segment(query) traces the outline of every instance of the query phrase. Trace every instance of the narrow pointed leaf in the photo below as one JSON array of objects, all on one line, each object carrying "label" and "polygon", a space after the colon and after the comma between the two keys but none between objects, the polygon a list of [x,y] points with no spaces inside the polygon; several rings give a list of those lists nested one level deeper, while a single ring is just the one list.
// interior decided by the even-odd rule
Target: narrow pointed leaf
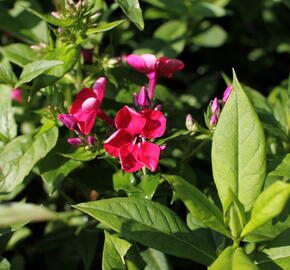
[{"label": "narrow pointed leaf", "polygon": [[16,83],[15,87],[18,87],[23,84],[27,82],[29,82],[43,73],[48,70],[55,66],[63,64],[63,62],[61,61],[55,61],[43,60],[39,60],[41,61],[36,61],[28,64],[24,66],[23,70],[20,76],[20,80]]},{"label": "narrow pointed leaf", "polygon": [[144,23],[142,13],[142,11],[140,7],[139,0],[115,0],[119,5],[123,11],[128,17],[137,27],[139,30],[143,30],[144,28]]},{"label": "narrow pointed leaf", "polygon": [[116,21],[107,23],[99,24],[97,27],[93,28],[89,28],[86,32],[87,35],[91,35],[92,34],[104,32],[112,29],[116,27],[125,21],[126,20],[118,20]]},{"label": "narrow pointed leaf", "polygon": [[192,235],[190,230],[176,214],[166,207],[154,202],[145,199],[127,198],[115,198],[92,202],[83,203],[73,206],[76,208],[90,215],[126,237],[126,238],[134,240],[142,244],[172,255],[193,260],[203,264],[209,265],[214,259],[215,255],[204,250],[201,243]]},{"label": "narrow pointed leaf", "polygon": [[242,237],[246,235],[253,230],[281,213],[285,206],[290,196],[290,185],[280,181],[277,181],[262,192],[256,201],[251,212],[251,218],[245,226],[241,234]]},{"label": "narrow pointed leaf", "polygon": [[109,233],[105,231],[105,240],[103,253],[102,268],[104,270],[113,270],[117,269],[120,270],[126,270],[125,262],[124,257],[131,246],[131,244],[125,240],[121,239],[114,235],[110,235]]},{"label": "narrow pointed leaf", "polygon": [[216,129],[213,137],[212,154],[213,175],[218,191],[219,196],[224,207],[229,188],[231,189],[245,207],[245,211],[249,211],[261,191],[264,182],[266,169],[265,168],[265,141],[263,129],[255,111],[244,91],[240,85],[234,72],[233,87],[232,92],[222,112]]},{"label": "narrow pointed leaf", "polygon": [[221,211],[211,202],[208,199],[205,195],[192,185],[190,184],[180,177],[176,175],[163,175],[163,178],[169,182],[172,186],[176,192],[176,197],[182,200],[192,215],[204,224],[210,228],[223,234],[229,237],[229,232],[226,227],[223,220],[223,215]]}]

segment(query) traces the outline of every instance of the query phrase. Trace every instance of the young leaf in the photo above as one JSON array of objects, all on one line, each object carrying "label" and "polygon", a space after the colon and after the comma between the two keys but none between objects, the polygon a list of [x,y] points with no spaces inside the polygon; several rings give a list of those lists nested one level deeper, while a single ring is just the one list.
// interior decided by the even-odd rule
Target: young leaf
[{"label": "young leaf", "polygon": [[154,249],[150,248],[148,248],[148,249],[142,252],[141,254],[143,258],[147,264],[144,270],[169,270],[171,269],[166,257],[163,253]]},{"label": "young leaf", "polygon": [[131,244],[125,240],[121,239],[114,235],[110,235],[106,230],[105,232],[105,240],[103,252],[102,269],[105,270],[116,270],[114,269],[122,270],[126,270],[125,262],[124,257],[131,246]]},{"label": "young leaf", "polygon": [[253,208],[251,212],[251,218],[245,226],[241,234],[242,237],[246,235],[253,230],[281,213],[287,202],[289,198],[290,194],[290,185],[280,181],[277,181],[262,192],[255,202]]},{"label": "young leaf", "polygon": [[115,0],[119,5],[123,11],[128,17],[137,27],[139,30],[143,30],[144,28],[144,23],[142,13],[142,11],[140,7],[139,0]]},{"label": "young leaf", "polygon": [[231,189],[245,207],[245,211],[249,211],[261,191],[264,182],[266,169],[265,154],[265,142],[264,133],[260,122],[248,98],[239,83],[234,72],[233,85],[233,90],[222,112],[216,129],[213,137],[212,152],[212,157],[213,175],[223,207],[225,207],[225,203],[229,189]]},{"label": "young leaf", "polygon": [[9,84],[14,85],[17,80],[17,79],[14,73],[8,68],[2,64],[0,64],[0,84]]},{"label": "young leaf", "polygon": [[114,198],[99,201],[83,203],[74,206],[74,207],[92,216],[105,224],[115,231],[119,232],[127,238],[134,240],[142,244],[172,255],[193,260],[203,264],[209,265],[216,256],[203,250],[202,244],[194,239],[189,228],[183,222],[174,212],[158,203],[143,199],[129,198]]},{"label": "young leaf", "polygon": [[80,148],[76,148],[72,153],[62,153],[61,155],[67,158],[70,158],[79,161],[89,161],[95,158],[98,154],[98,152],[93,152],[85,149],[85,147],[78,147]]},{"label": "young leaf", "polygon": [[11,95],[10,97],[11,92],[11,88],[7,86],[3,85],[0,85],[1,89],[0,102],[0,109],[1,107],[0,114],[0,124],[1,122],[0,128],[0,132],[2,136],[4,136],[3,140],[8,141],[13,138],[17,135],[17,129],[11,104]]},{"label": "young leaf", "polygon": [[116,27],[125,21],[126,20],[119,20],[112,22],[108,23],[100,24],[98,26],[94,28],[89,28],[86,32],[87,35],[91,35],[92,34],[104,32],[112,29]]},{"label": "young leaf", "polygon": [[279,156],[272,160],[270,162],[268,166],[269,166],[269,175],[285,176],[289,178],[290,178],[290,154],[287,154],[283,156]]},{"label": "young leaf", "polygon": [[200,221],[210,228],[223,234],[227,236],[230,236],[228,231],[224,223],[223,218],[222,212],[212,203],[208,200],[206,196],[196,188],[177,175],[162,175],[164,179],[170,183],[176,192],[176,198],[180,198],[184,203],[192,215]]},{"label": "young leaf", "polygon": [[11,269],[11,265],[8,260],[0,256],[0,269],[3,270],[9,270]]},{"label": "young leaf", "polygon": [[23,182],[25,176],[29,174],[30,171],[36,163],[46,155],[55,145],[57,140],[58,134],[58,129],[55,127],[46,132],[33,138],[32,135],[28,135],[20,136],[16,138],[7,144],[2,150],[0,154],[0,167],[2,168],[2,172],[0,175],[0,192],[9,192],[13,191],[15,187]]},{"label": "young leaf", "polygon": [[56,217],[55,213],[51,212],[51,211],[44,207],[29,203],[13,202],[14,203],[0,205],[0,227],[5,227],[13,225],[19,223],[26,223],[31,221],[34,222],[55,219]]},{"label": "young leaf", "polygon": [[40,75],[41,74],[55,66],[63,64],[63,62],[59,61],[52,61],[44,60],[40,60],[28,64],[24,66],[23,70],[20,76],[20,80],[16,83],[15,87],[18,87],[23,84],[27,82],[29,82]]},{"label": "young leaf", "polygon": [[242,248],[240,248],[234,249],[234,248],[230,246],[225,249],[217,259],[208,269],[209,270],[259,270],[259,269],[248,257],[245,253]]},{"label": "young leaf", "polygon": [[260,270],[275,270],[288,269],[290,264],[290,229],[288,229],[276,238],[270,242],[268,242],[264,248],[260,251],[257,253],[255,253],[255,260]]},{"label": "young leaf", "polygon": [[36,52],[27,45],[22,43],[15,43],[0,48],[1,53],[10,61],[21,67],[23,67],[27,64],[32,62],[38,60],[38,58],[35,53]]}]

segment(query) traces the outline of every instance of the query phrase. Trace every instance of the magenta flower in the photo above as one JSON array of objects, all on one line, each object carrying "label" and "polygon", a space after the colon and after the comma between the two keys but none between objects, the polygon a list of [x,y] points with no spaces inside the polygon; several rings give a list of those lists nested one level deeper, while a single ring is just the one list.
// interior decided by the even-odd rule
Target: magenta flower
[{"label": "magenta flower", "polygon": [[71,130],[75,130],[75,129],[77,125],[77,121],[74,117],[73,115],[69,114],[59,114],[58,117],[59,121],[61,121],[65,126]]},{"label": "magenta flower", "polygon": [[218,121],[218,116],[216,115],[212,115],[210,118],[210,126],[212,126],[212,127],[216,125]]},{"label": "magenta flower", "polygon": [[97,80],[92,89],[88,88],[85,88],[77,94],[76,98],[71,107],[70,112],[76,120],[79,128],[82,133],[86,135],[89,134],[94,124],[97,115],[101,113],[99,107],[102,102],[105,92],[106,78],[102,77]]},{"label": "magenta flower", "polygon": [[231,85],[233,84],[230,84],[225,91],[223,95],[223,96],[222,100],[225,104],[228,99],[232,91],[233,86]]},{"label": "magenta flower", "polygon": [[218,99],[216,96],[213,101],[211,106],[211,110],[213,114],[218,115],[220,111],[220,107],[219,104]]},{"label": "magenta flower", "polygon": [[70,138],[66,140],[68,141],[67,142],[75,146],[83,145],[83,141],[79,138]]},{"label": "magenta flower", "polygon": [[22,104],[24,102],[23,99],[22,94],[22,90],[20,88],[16,88],[12,90],[11,93],[11,98],[16,101]]},{"label": "magenta flower", "polygon": [[151,171],[155,171],[158,165],[160,150],[160,146],[145,140],[160,137],[164,134],[166,127],[166,119],[162,112],[150,109],[145,111],[137,112],[128,106],[124,106],[117,114],[115,119],[115,123],[118,130],[114,133],[105,141],[104,146],[105,150],[112,156],[120,158],[122,169],[127,172],[134,172],[139,170],[145,166]]},{"label": "magenta flower", "polygon": [[170,78],[172,77],[174,73],[180,70],[184,67],[184,63],[177,59],[169,59],[165,57],[156,58],[156,55],[151,54],[136,55],[132,54],[127,56],[127,60],[128,64],[134,67],[138,71],[146,74],[149,80],[149,98],[152,100],[154,93],[157,78],[164,76]]}]

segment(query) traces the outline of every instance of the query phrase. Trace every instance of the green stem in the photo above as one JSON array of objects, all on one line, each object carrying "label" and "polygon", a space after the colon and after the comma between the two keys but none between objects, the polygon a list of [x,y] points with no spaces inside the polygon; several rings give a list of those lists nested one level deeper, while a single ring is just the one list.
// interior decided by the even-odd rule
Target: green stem
[{"label": "green stem", "polygon": [[186,160],[199,151],[208,143],[209,139],[206,139],[204,140],[194,149],[186,155],[185,156],[184,158],[183,156],[182,162],[186,161]]}]

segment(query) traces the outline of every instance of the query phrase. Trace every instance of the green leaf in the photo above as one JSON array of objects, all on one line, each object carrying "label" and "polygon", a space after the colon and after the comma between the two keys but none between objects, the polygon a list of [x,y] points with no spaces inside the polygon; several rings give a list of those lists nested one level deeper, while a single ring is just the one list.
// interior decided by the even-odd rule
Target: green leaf
[{"label": "green leaf", "polygon": [[17,80],[17,79],[15,75],[12,71],[13,70],[11,70],[2,64],[0,64],[0,84],[9,84],[14,85]]},{"label": "green leaf", "polygon": [[183,15],[187,12],[187,8],[184,1],[174,0],[145,0],[145,2],[157,7],[157,8],[165,10],[178,15]]},{"label": "green leaf", "polygon": [[72,69],[80,56],[80,48],[75,46],[67,45],[69,46],[63,46],[52,51],[50,51],[42,57],[46,60],[57,60],[63,62],[63,64],[62,65],[58,65],[45,72],[40,76],[33,81],[32,94],[36,92],[40,89],[47,86],[54,84],[55,82],[61,78],[68,72]]},{"label": "green leaf", "polygon": [[144,23],[142,13],[142,9],[141,11],[140,5],[138,0],[115,0],[119,5],[123,11],[128,17],[137,27],[139,30],[143,30],[144,28]]},{"label": "green leaf", "polygon": [[0,192],[9,192],[13,191],[15,187],[23,182],[25,176],[27,176],[35,164],[47,154],[55,145],[57,140],[58,134],[58,129],[54,127],[47,132],[40,135],[34,137],[31,135],[20,136],[14,139],[2,148],[0,155],[0,167],[2,168],[2,172],[0,175]]},{"label": "green leaf", "polygon": [[131,246],[131,244],[125,240],[121,239],[114,235],[110,235],[106,230],[105,232],[105,240],[103,252],[102,269],[105,270],[116,270],[114,269],[122,270],[126,270],[125,262],[124,257]]},{"label": "green leaf", "polygon": [[147,264],[144,270],[169,270],[171,269],[166,257],[163,253],[157,250],[150,248],[147,249],[141,253],[141,255]]},{"label": "green leaf", "polygon": [[251,213],[251,217],[250,219],[244,228],[241,234],[242,237],[246,235],[253,230],[281,213],[285,206],[289,198],[290,194],[290,185],[280,181],[277,181],[262,192],[255,202],[252,209]]},{"label": "green leaf", "polygon": [[5,136],[4,137],[3,139],[8,141],[13,138],[17,135],[17,127],[15,121],[11,103],[12,103],[11,96],[10,97],[11,92],[11,88],[7,86],[3,85],[0,85],[1,89],[0,102],[0,109],[1,107],[0,114],[0,121],[1,125],[0,126],[0,130],[1,136]]},{"label": "green leaf", "polygon": [[289,178],[290,178],[290,154],[287,154],[283,156],[278,156],[274,159],[270,161],[268,171],[269,169],[269,175],[285,176]]},{"label": "green leaf", "polygon": [[15,64],[21,67],[23,67],[27,64],[32,62],[38,60],[38,56],[37,58],[35,51],[28,46],[28,45],[21,43],[16,43],[1,47],[0,46],[0,50],[4,57],[5,57],[10,61]]},{"label": "green leaf", "polygon": [[98,154],[98,152],[93,152],[85,149],[85,147],[78,147],[71,153],[61,153],[61,155],[67,158],[70,158],[79,161],[89,161],[95,159]]},{"label": "green leaf", "polygon": [[125,237],[136,241],[142,244],[172,255],[193,260],[207,265],[211,263],[216,255],[207,253],[201,246],[202,244],[197,241],[190,232],[190,230],[174,212],[158,203],[143,199],[129,198],[114,198],[75,205],[74,207],[92,216],[105,224],[114,230],[120,233]]},{"label": "green leaf", "polygon": [[226,227],[223,220],[223,215],[221,211],[212,203],[208,199],[205,195],[192,185],[190,184],[180,177],[176,175],[162,175],[163,178],[171,184],[176,193],[174,198],[178,198],[183,201],[187,208],[194,217],[210,228],[223,234],[230,237],[229,232]]},{"label": "green leaf", "polygon": [[51,15],[49,15],[43,14],[35,10],[30,8],[26,8],[26,10],[43,20],[51,24],[61,27],[70,27],[75,24],[76,24],[76,20],[75,17],[71,17],[61,18],[60,19],[55,17]]},{"label": "green leaf", "polygon": [[242,248],[240,248],[234,249],[234,248],[230,246],[225,249],[217,259],[208,269],[209,270],[259,270],[259,269],[248,257],[245,253]]},{"label": "green leaf", "polygon": [[14,203],[0,205],[0,227],[5,227],[17,224],[18,223],[36,222],[40,221],[44,221],[48,220],[55,219],[56,217],[55,213],[51,212],[51,211],[44,207],[29,203],[24,203],[12,202]]},{"label": "green leaf", "polygon": [[0,270],[10,270],[11,268],[11,266],[8,260],[2,257],[0,257]]},{"label": "green leaf", "polygon": [[201,26],[201,31],[196,35],[194,35],[191,41],[196,45],[203,47],[208,47],[213,48],[218,47],[224,44],[227,39],[227,33],[223,28],[218,25],[212,25],[208,22],[204,22]]},{"label": "green leaf", "polygon": [[27,82],[29,82],[43,73],[48,70],[55,66],[63,64],[63,62],[59,61],[52,61],[44,60],[40,60],[28,64],[24,66],[22,73],[21,73],[19,81],[16,83],[15,87],[18,87]]},{"label": "green leaf", "polygon": [[255,258],[256,263],[261,270],[275,270],[288,269],[290,264],[290,229],[288,229],[288,230],[284,232],[272,241],[268,242],[264,248],[255,254],[254,258]]},{"label": "green leaf", "polygon": [[263,129],[255,111],[238,81],[234,72],[233,87],[232,92],[222,111],[218,124],[213,137],[212,152],[212,160],[213,174],[218,193],[224,208],[228,194],[230,188],[245,208],[245,211],[249,211],[256,199],[259,195],[263,186],[266,172],[265,141]]},{"label": "green leaf", "polygon": [[125,21],[126,20],[118,20],[116,21],[107,23],[99,24],[97,27],[93,28],[89,28],[86,32],[87,35],[91,35],[92,34],[104,32],[112,29],[116,27]]},{"label": "green leaf", "polygon": [[61,184],[67,175],[82,164],[81,162],[73,159],[68,160],[54,153],[51,153],[41,160],[38,165],[39,167],[41,177],[45,183],[48,189],[49,195],[51,195]]},{"label": "green leaf", "polygon": [[206,18],[217,17],[222,17],[226,15],[227,14],[226,10],[219,6],[204,2],[197,2],[193,3],[190,14],[191,17],[196,19],[197,18],[201,18],[208,17]]}]

